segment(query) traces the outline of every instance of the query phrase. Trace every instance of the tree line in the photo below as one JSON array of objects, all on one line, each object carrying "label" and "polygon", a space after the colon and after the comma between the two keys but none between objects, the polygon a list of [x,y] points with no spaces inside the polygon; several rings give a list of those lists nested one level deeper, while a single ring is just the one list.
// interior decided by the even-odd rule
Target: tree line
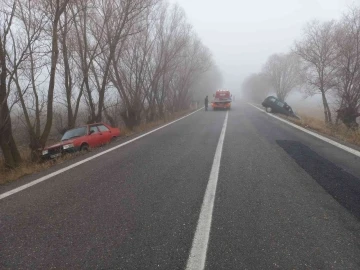
[{"label": "tree line", "polygon": [[[298,90],[305,92],[308,96],[321,95],[324,113],[324,119],[327,124],[333,124],[334,120],[340,120],[350,128],[358,127],[356,120],[360,115],[360,7],[353,6],[338,21],[332,20],[323,22],[316,20],[307,23],[303,29],[301,38],[295,42],[289,53],[275,54],[269,57],[260,73],[253,74],[246,78],[242,87],[245,96],[253,100],[259,101],[271,92],[275,92],[278,98],[284,101],[291,91]],[[334,108],[330,108],[328,100],[330,96],[336,100]]]},{"label": "tree line", "polygon": [[12,112],[18,112],[28,135],[30,148],[34,153],[38,149],[44,147],[54,126],[54,121],[60,116],[56,108],[65,112],[56,128],[60,133],[77,125],[80,112],[85,112],[87,123],[99,122],[105,120],[116,126],[118,117],[130,130],[146,121],[151,121],[162,118],[168,112],[175,112],[188,109],[194,97],[208,91],[209,84],[203,82],[209,80],[214,88],[221,83],[221,77],[213,61],[210,51],[201,41],[187,21],[184,11],[178,5],[173,5],[161,0],[0,0],[0,145],[6,164],[10,167],[15,167],[22,161],[14,138],[12,124]]}]

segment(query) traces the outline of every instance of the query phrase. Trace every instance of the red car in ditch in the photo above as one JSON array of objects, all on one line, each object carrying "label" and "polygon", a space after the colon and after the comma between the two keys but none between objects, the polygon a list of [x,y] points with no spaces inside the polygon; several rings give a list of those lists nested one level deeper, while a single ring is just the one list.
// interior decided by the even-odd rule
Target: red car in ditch
[{"label": "red car in ditch", "polygon": [[90,148],[97,147],[109,143],[115,139],[120,136],[120,130],[103,123],[95,123],[72,129],[66,131],[59,143],[46,147],[42,151],[41,155],[43,159],[50,158],[55,158],[65,153],[80,151],[86,151]]}]

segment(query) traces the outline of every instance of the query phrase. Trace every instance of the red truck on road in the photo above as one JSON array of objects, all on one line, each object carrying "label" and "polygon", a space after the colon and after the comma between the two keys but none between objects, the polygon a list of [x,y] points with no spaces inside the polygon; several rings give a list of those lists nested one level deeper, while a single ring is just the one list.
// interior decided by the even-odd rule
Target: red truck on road
[{"label": "red truck on road", "polygon": [[215,94],[214,95],[214,99],[211,105],[212,105],[213,110],[221,109],[225,109],[230,110],[231,106],[232,98],[230,91],[226,90],[217,90]]}]

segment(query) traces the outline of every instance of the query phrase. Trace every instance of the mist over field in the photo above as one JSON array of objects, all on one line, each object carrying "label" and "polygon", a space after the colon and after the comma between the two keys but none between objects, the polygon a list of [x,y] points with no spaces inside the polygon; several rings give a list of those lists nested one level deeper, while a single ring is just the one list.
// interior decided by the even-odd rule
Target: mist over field
[{"label": "mist over field", "polygon": [[189,20],[202,40],[211,50],[224,78],[224,86],[234,91],[239,91],[242,82],[246,76],[260,70],[268,57],[274,53],[287,52],[293,44],[294,40],[299,38],[305,23],[314,19],[325,20],[338,19],[354,1],[350,0],[279,0],[271,1],[263,0],[245,1],[225,0],[220,2],[215,0],[170,0],[174,3],[178,3],[185,11]]},{"label": "mist over field", "polygon": [[[265,64],[270,56],[276,54],[285,54],[293,51],[295,42],[303,38],[306,25],[315,20],[322,22],[334,20],[338,21],[356,5],[356,1],[346,0],[310,0],[304,1],[300,0],[252,1],[237,1],[227,0],[219,2],[212,0],[208,1],[204,0],[193,1],[189,0],[174,0],[170,2],[177,3],[184,8],[190,21],[200,37],[213,53],[214,59],[223,76],[223,88],[229,89],[238,96],[244,96],[242,86],[247,77],[263,71]],[[292,91],[287,97],[287,102],[297,110],[311,115],[320,119],[324,119],[324,112],[321,93],[305,94],[308,85],[303,85],[301,91]],[[328,96],[330,109],[335,111],[340,105],[336,91],[329,91]],[[273,87],[268,83],[268,91],[271,92]]]}]

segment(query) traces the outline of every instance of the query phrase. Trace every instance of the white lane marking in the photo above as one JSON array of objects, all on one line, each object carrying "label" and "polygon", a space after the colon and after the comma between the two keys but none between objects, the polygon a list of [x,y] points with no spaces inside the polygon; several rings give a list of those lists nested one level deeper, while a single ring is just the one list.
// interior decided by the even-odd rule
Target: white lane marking
[{"label": "white lane marking", "polygon": [[186,270],[203,270],[205,266],[206,258],[211,226],[212,219],[213,209],[215,198],[217,185],[222,152],[225,135],[227,124],[228,116],[228,112],[227,112],[216,150],[205,194],[203,201],[199,218],[194,238],[192,244],[190,255],[187,262]]},{"label": "white lane marking", "polygon": [[279,117],[272,114],[268,113],[264,110],[250,103],[248,103],[248,104],[261,111],[266,113],[270,116],[279,120],[291,126],[300,130],[313,136],[330,144],[341,149],[350,153],[358,157],[360,157],[360,151],[354,150],[356,149],[351,148],[332,140],[314,132],[308,130],[302,127],[292,123]]},{"label": "white lane marking", "polygon": [[9,191],[2,194],[0,194],[0,200],[1,200],[12,195],[28,188],[42,182],[47,180],[62,173],[78,166],[89,161],[99,157],[133,142],[154,132],[161,129],[166,127],[191,115],[203,109],[204,107],[201,108],[189,114],[171,122],[153,130],[137,137],[121,144],[113,147],[107,150],[80,161],[66,167],[35,180],[19,187]]}]

